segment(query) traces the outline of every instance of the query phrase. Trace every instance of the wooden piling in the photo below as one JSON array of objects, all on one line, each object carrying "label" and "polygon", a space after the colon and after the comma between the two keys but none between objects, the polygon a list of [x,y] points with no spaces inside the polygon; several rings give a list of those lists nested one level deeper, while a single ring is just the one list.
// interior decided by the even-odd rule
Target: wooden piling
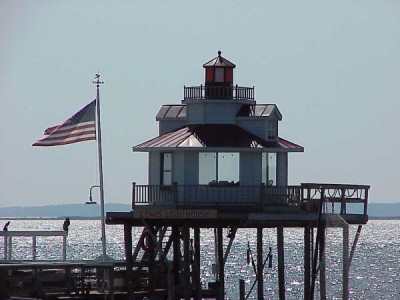
[{"label": "wooden piling", "polygon": [[[350,265],[349,246],[349,237],[348,228],[343,228],[343,259],[342,257],[343,263],[343,287],[342,296],[343,300],[348,300],[349,298],[349,269]],[[361,230],[360,225],[358,229],[359,231]]]},{"label": "wooden piling", "polygon": [[326,292],[326,266],[325,245],[325,225],[322,225],[322,233],[319,240],[320,244],[320,252],[319,256],[320,266],[320,299],[322,300],[326,300],[327,295]]},{"label": "wooden piling", "polygon": [[245,281],[242,279],[240,279],[239,282],[239,294],[240,292],[239,299],[241,300],[245,300]]},{"label": "wooden piling", "polygon": [[217,246],[218,266],[218,290],[217,299],[222,300],[225,298],[224,293],[225,295],[224,277],[225,279],[224,270],[224,265],[223,260],[224,262],[223,243],[223,229],[224,228],[221,227],[217,228]]},{"label": "wooden piling", "polygon": [[[156,280],[156,272],[155,268],[156,268],[155,260],[156,254],[155,256],[155,251],[152,246],[149,252],[148,250],[148,278],[148,280],[149,284],[148,289],[150,299],[155,299],[156,297],[155,293],[156,285],[155,286]],[[150,230],[149,235],[155,235],[155,230],[153,226],[149,226]],[[149,240],[153,241],[149,237]]]},{"label": "wooden piling", "polygon": [[182,228],[183,250],[183,258],[184,262],[183,273],[183,282],[184,296],[185,300],[190,300],[191,293],[190,276],[190,258],[189,254],[190,250],[190,246],[189,242],[190,236],[190,229],[189,227],[186,227]]},{"label": "wooden piling", "polygon": [[194,227],[194,260],[193,264],[194,272],[193,270],[194,275],[195,295],[194,295],[195,300],[201,300],[202,296],[201,293],[201,287],[200,266],[200,228],[196,227],[195,229]]},{"label": "wooden piling", "polygon": [[178,286],[180,283],[180,255],[180,230],[178,227],[174,226],[172,228],[173,249],[173,270],[174,286]]},{"label": "wooden piling", "polygon": [[311,232],[312,228],[309,226],[305,226],[304,229],[304,299],[310,299],[311,276],[311,255],[312,251],[311,244]]},{"label": "wooden piling", "polygon": [[124,224],[124,243],[125,247],[126,267],[126,272],[125,285],[127,289],[128,299],[133,299],[133,265],[132,244],[132,226],[128,224]]},{"label": "wooden piling", "polygon": [[263,286],[263,228],[259,227],[258,229],[257,227],[257,283],[258,299],[264,299]]},{"label": "wooden piling", "polygon": [[285,269],[284,260],[284,229],[282,226],[278,226],[277,229],[277,237],[278,257],[278,275],[279,295],[279,299],[281,300],[285,300],[285,274],[284,267]]}]

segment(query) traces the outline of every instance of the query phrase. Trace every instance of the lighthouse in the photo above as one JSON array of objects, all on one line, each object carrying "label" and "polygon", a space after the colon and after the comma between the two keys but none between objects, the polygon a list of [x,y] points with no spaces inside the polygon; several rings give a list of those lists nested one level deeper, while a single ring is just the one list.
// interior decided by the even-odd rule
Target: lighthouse
[{"label": "lighthouse", "polygon": [[[283,116],[275,103],[259,103],[255,98],[255,87],[241,86],[234,82],[234,72],[237,66],[218,51],[217,56],[203,64],[205,82],[196,86],[183,86],[183,99],[176,103],[162,105],[156,115],[158,126],[158,135],[132,147],[133,152],[148,152],[148,184],[132,184],[132,210],[128,212],[107,212],[106,224],[124,224],[126,271],[129,294],[133,297],[145,296],[156,300],[160,294],[171,299],[198,299],[210,297],[225,299],[225,261],[234,242],[237,230],[253,228],[256,232],[256,245],[255,270],[258,299],[264,299],[264,257],[271,257],[271,248],[267,251],[263,242],[263,228],[277,228],[279,299],[285,299],[284,229],[293,227],[304,228],[304,299],[309,299],[313,295],[318,269],[318,256],[322,262],[324,250],[324,227],[329,226],[328,215],[335,214],[342,220],[344,237],[343,259],[350,262],[343,265],[343,299],[348,299],[348,274],[351,258],[348,247],[348,224],[364,225],[368,220],[367,209],[369,185],[304,183],[296,185],[288,185],[289,155],[304,152],[304,147],[281,136],[278,128]],[[213,269],[214,279],[204,287],[201,276],[201,230],[214,229],[215,248]],[[133,227],[142,227],[141,236],[132,236]],[[358,206],[358,213],[348,211],[349,204]],[[324,283],[325,273],[320,271],[320,281]],[[222,230],[228,230],[229,234],[225,237]]]},{"label": "lighthouse", "polygon": [[[166,204],[173,194],[178,197],[169,204],[188,205],[228,205],[224,209],[231,209],[237,206],[255,207],[261,198],[262,186],[288,186],[288,154],[292,152],[304,152],[303,147],[278,136],[279,126],[282,116],[276,104],[257,104],[254,98],[254,87],[233,86],[233,73],[235,65],[221,55],[219,50],[218,56],[203,65],[205,72],[205,82],[201,86],[184,86],[184,98],[180,104],[170,104],[162,106],[156,116],[159,126],[159,136],[133,147],[133,152],[149,152],[149,168],[148,181],[151,186],[160,185],[161,190],[160,197],[151,198],[151,205]],[[275,198],[270,200],[276,202],[289,200]]]}]

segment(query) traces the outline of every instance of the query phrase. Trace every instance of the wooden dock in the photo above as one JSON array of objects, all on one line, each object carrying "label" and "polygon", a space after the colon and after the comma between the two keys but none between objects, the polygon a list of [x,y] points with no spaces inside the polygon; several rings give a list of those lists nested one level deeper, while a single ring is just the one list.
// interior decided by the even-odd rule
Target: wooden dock
[{"label": "wooden dock", "polygon": [[44,299],[65,299],[69,298],[78,299],[104,299],[105,295],[109,299],[116,299],[125,294],[124,279],[125,261],[119,261],[105,262],[93,261],[24,261],[26,262],[0,263],[0,299],[8,299],[12,297],[26,297]]}]

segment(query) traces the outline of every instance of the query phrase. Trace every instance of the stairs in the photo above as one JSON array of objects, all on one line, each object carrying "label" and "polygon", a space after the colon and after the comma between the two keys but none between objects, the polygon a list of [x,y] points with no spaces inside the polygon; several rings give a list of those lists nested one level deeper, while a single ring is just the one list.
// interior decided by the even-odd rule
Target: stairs
[{"label": "stairs", "polygon": [[[154,275],[155,287],[157,289],[167,288],[167,269],[166,262],[168,251],[170,250],[172,243],[172,239],[171,228],[167,226],[155,227],[155,229],[144,227],[133,254],[134,267],[133,271],[134,277],[133,279],[135,291],[149,291],[150,277]],[[150,274],[149,266],[151,259],[154,259],[154,265],[152,274]],[[159,248],[159,247],[161,247],[161,252]]]}]

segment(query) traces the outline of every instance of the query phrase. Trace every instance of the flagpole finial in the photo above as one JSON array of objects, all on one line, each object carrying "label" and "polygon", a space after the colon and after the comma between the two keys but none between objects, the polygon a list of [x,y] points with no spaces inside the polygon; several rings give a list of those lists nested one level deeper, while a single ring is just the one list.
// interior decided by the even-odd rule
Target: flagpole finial
[{"label": "flagpole finial", "polygon": [[95,81],[92,82],[94,85],[95,83],[98,89],[100,84],[104,84],[104,82],[102,81],[100,81],[100,75],[98,71],[95,75]]}]

